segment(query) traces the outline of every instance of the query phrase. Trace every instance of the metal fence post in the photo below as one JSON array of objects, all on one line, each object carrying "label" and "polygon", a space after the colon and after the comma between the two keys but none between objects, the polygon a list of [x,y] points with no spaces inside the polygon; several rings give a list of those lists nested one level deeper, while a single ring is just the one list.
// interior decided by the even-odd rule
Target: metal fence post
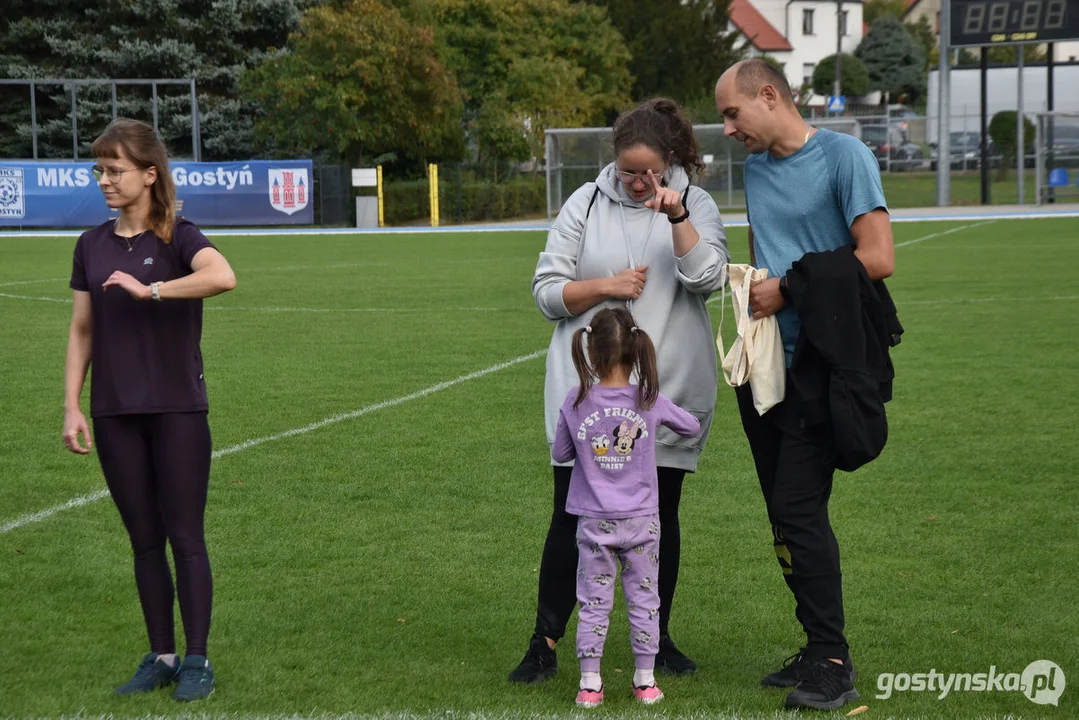
[{"label": "metal fence post", "polygon": [[318,211],[317,224],[324,227],[325,225],[325,214],[324,185],[323,170],[322,166],[313,164],[312,172],[313,176],[313,180],[318,186],[318,203],[317,207]]},{"label": "metal fence post", "polygon": [[198,138],[197,103],[195,85],[193,77],[190,82],[191,127],[192,147],[192,159],[198,162]]},{"label": "metal fence post", "polygon": [[158,108],[157,85],[156,81],[151,83],[152,94],[153,130],[158,134]]},{"label": "metal fence post", "polygon": [[1036,116],[1035,131],[1035,205],[1041,205],[1043,201],[1042,194],[1042,178],[1044,170],[1042,147],[1043,132],[1042,131],[1042,123],[1046,116],[1039,114]]},{"label": "metal fence post", "polygon": [[36,119],[36,92],[35,83],[31,81],[29,84],[30,90],[31,120],[32,144],[32,149],[33,159],[38,160],[38,141],[37,143],[38,129]]},{"label": "metal fence post", "polygon": [[553,136],[549,132],[545,132],[545,168],[546,190],[547,218],[549,223],[551,220],[552,181],[553,150],[552,145]]},{"label": "metal fence post", "polygon": [[458,224],[463,224],[462,188],[461,165],[459,161],[455,166],[456,170],[456,220]]},{"label": "metal fence post", "polygon": [[727,207],[734,207],[733,196],[733,165],[731,147],[731,143],[728,141],[725,142],[727,153],[727,188],[728,200]]},{"label": "metal fence post", "polygon": [[1024,53],[1024,46],[1016,46],[1018,75],[1017,82],[1017,152],[1017,204],[1021,205],[1025,202],[1024,184],[1025,162],[1025,133],[1023,93]]},{"label": "metal fence post", "polygon": [[195,140],[195,155],[194,159],[201,162],[201,114],[199,108],[197,96],[194,87],[194,80],[192,80],[192,106],[193,122],[194,128],[193,133]]},{"label": "metal fence post", "polygon": [[71,117],[72,125],[73,147],[73,159],[78,160],[78,143],[77,120],[77,87],[74,80],[71,83]]}]

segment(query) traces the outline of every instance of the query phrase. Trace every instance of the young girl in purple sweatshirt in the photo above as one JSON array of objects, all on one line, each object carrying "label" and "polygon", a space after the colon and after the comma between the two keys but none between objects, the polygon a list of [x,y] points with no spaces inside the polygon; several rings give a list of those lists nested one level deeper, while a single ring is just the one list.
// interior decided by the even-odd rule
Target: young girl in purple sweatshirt
[{"label": "young girl in purple sweatshirt", "polygon": [[[586,327],[577,330],[572,337],[572,356],[581,384],[570,391],[560,410],[552,456],[556,463],[574,461],[565,511],[579,517],[577,535],[579,554],[577,585],[579,609],[577,652],[581,665],[581,679],[576,704],[593,708],[604,701],[600,664],[614,600],[614,582],[621,562],[623,586],[631,630],[631,643],[636,659],[632,693],[638,701],[651,705],[664,697],[653,677],[659,638],[658,550],[660,533],[655,435],[660,424],[687,438],[700,432],[700,421],[659,393],[655,350],[652,342],[626,309],[619,307],[599,310]],[[629,382],[635,372],[639,385]]]}]

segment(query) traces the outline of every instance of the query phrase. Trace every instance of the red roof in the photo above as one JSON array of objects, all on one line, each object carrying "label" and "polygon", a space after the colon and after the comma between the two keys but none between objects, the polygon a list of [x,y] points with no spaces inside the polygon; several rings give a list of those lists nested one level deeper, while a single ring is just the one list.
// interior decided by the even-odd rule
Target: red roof
[{"label": "red roof", "polygon": [[754,47],[761,51],[788,51],[793,49],[785,37],[768,22],[752,4],[749,0],[731,0],[728,11],[730,20],[749,40]]}]

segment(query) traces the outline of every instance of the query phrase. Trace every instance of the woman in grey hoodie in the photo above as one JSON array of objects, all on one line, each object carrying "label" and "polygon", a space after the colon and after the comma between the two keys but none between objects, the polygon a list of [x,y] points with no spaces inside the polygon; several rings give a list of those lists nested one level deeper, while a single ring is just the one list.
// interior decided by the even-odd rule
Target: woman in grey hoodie
[{"label": "woman in grey hoodie", "polygon": [[[533,297],[544,316],[556,324],[547,358],[545,392],[546,435],[549,444],[553,443],[560,406],[578,379],[571,357],[571,336],[601,308],[624,304],[656,344],[661,392],[701,420],[701,434],[685,439],[662,427],[656,437],[661,528],[659,589],[660,593],[660,646],[655,668],[677,674],[695,672],[696,664],[678,650],[669,637],[668,625],[679,565],[680,543],[678,508],[685,472],[694,472],[709,434],[716,399],[717,369],[715,346],[706,302],[712,292],[722,291],[729,254],[719,209],[707,191],[690,185],[690,173],[704,170],[692,126],[672,100],[653,98],[622,114],[613,126],[616,161],[603,169],[596,181],[585,184],[568,199],[555,221],[539,259],[532,284]],[[525,657],[508,678],[515,682],[540,682],[557,671],[555,644],[563,635],[576,601],[575,588],[577,566],[576,519],[564,511],[572,468],[552,461],[555,483],[554,510],[541,561],[536,629]]]}]

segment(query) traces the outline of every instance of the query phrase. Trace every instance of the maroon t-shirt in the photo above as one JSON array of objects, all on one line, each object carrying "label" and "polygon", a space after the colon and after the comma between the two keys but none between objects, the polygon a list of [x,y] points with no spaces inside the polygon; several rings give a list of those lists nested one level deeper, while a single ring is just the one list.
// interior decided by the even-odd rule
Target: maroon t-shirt
[{"label": "maroon t-shirt", "polygon": [[91,382],[91,418],[130,414],[206,411],[208,407],[200,345],[202,324],[202,300],[137,301],[118,285],[103,291],[102,285],[115,270],[126,272],[144,284],[174,280],[192,273],[191,262],[196,253],[213,245],[193,223],[180,219],[175,226],[172,241],[168,245],[150,230],[130,240],[115,234],[113,219],[81,235],[75,246],[70,288],[90,293],[92,321]]}]

